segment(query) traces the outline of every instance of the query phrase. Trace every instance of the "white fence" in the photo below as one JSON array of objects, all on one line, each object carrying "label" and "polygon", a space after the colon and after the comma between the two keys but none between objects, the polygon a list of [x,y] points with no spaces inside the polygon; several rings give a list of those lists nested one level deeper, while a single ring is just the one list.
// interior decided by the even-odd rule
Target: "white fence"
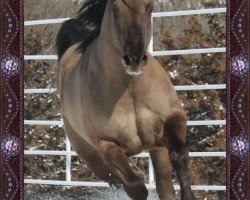
[{"label": "white fence", "polygon": [[[27,155],[51,155],[55,156],[57,155],[66,156],[66,181],[50,180],[42,180],[26,179],[23,181],[27,184],[35,184],[58,185],[85,186],[92,187],[108,187],[108,184],[103,182],[89,182],[71,181],[71,156],[76,156],[76,152],[71,151],[71,147],[69,142],[66,137],[66,151],[57,151],[35,150],[26,150],[25,153]],[[198,54],[207,53],[215,53],[226,52],[226,48],[218,48],[196,49],[179,50],[167,51],[153,51],[153,36],[149,46],[150,53],[155,56],[174,55]],[[159,17],[180,16],[189,15],[206,14],[225,13],[227,8],[215,8],[213,9],[187,10],[183,11],[160,12],[152,14],[152,23],[154,18]],[[201,85],[175,86],[176,90],[219,90],[227,88],[225,84],[215,84],[213,85]],[[49,19],[43,20],[25,21],[24,25],[27,26],[61,23],[70,18],[63,18],[59,19]],[[219,125],[225,125],[226,121],[224,120],[205,120],[201,121],[188,121],[188,126],[196,126]],[[149,155],[149,154],[144,152],[136,156],[139,157],[148,157],[149,161],[149,180],[147,184],[146,183],[147,188],[155,188],[153,168]],[[227,153],[223,152],[189,152],[190,157],[225,157]],[[194,190],[204,190],[225,191],[227,186],[211,185],[193,185],[192,188]],[[23,122],[27,125],[63,125],[63,121],[52,121],[26,120]],[[25,55],[24,60],[57,60],[57,55]],[[54,92],[55,88],[50,89],[26,89],[24,94],[32,94],[47,93]],[[175,189],[180,189],[178,185],[175,185]]]}]

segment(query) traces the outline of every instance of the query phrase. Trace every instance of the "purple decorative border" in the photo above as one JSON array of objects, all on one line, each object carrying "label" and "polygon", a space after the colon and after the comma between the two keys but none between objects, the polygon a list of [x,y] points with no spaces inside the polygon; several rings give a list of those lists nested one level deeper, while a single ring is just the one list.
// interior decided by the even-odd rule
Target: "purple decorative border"
[{"label": "purple decorative border", "polygon": [[250,7],[250,0],[228,0],[227,3],[227,178],[227,184],[226,182],[227,190],[227,199],[234,200],[246,200],[250,199],[250,178],[249,174],[250,155],[249,148],[250,126],[249,116],[250,106],[250,68],[249,64],[250,58],[250,13],[249,15]]},{"label": "purple decorative border", "polygon": [[23,199],[24,190],[24,186],[23,182],[24,178],[23,171],[24,162],[23,147],[23,136],[24,132],[23,117],[23,91],[24,87],[23,72],[23,26],[24,22],[23,17],[23,0],[16,1],[6,0],[1,0],[0,3],[0,200],[16,200]]}]

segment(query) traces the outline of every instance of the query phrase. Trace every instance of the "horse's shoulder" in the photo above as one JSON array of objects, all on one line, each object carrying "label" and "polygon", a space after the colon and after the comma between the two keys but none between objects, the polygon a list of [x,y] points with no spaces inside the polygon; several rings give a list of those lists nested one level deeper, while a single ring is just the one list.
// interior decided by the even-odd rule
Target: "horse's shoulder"
[{"label": "horse's shoulder", "polygon": [[171,84],[170,78],[167,72],[159,62],[159,61],[152,56],[150,54],[148,61],[148,66],[147,75],[147,79],[154,80],[152,81],[164,84],[167,83],[168,85],[172,85]]}]

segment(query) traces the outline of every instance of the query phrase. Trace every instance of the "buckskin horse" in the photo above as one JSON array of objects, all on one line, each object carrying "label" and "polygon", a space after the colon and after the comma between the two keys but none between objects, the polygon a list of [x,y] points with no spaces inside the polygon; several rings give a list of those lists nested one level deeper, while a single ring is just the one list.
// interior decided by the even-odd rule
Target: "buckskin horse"
[{"label": "buckskin horse", "polygon": [[76,17],[68,20],[63,23],[57,36],[57,47],[59,62],[57,73],[57,86],[59,92],[65,131],[74,149],[96,176],[112,185],[118,183],[122,184],[129,197],[135,200],[146,200],[148,195],[146,187],[136,171],[131,169],[128,158],[143,151],[148,151],[151,157],[155,171],[156,183],[156,190],[161,200],[174,199],[174,190],[171,176],[173,167],[177,175],[181,190],[181,199],[186,200],[194,199],[191,189],[188,171],[188,151],[185,143],[186,127],[187,118],[168,75],[160,64],[148,53],[147,48],[151,35],[151,15],[153,7],[153,0],[86,0]]}]

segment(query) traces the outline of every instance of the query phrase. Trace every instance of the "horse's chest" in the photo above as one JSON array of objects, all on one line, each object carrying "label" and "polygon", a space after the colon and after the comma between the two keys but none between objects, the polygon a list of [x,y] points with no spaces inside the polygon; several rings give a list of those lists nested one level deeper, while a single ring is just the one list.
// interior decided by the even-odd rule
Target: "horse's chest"
[{"label": "horse's chest", "polygon": [[136,119],[137,123],[137,131],[140,138],[142,142],[144,148],[153,148],[157,146],[162,146],[163,126],[164,123],[160,116],[147,108],[142,108],[138,110],[137,111]]},{"label": "horse's chest", "polygon": [[115,137],[115,139],[120,146],[124,149],[126,153],[132,155],[140,152],[145,149],[149,149],[157,147],[162,146],[163,122],[158,115],[146,108],[141,108],[136,110],[133,105],[135,104],[130,104],[130,106],[126,108],[121,108],[117,107],[114,111],[114,114],[110,120],[109,127],[112,131]]}]

